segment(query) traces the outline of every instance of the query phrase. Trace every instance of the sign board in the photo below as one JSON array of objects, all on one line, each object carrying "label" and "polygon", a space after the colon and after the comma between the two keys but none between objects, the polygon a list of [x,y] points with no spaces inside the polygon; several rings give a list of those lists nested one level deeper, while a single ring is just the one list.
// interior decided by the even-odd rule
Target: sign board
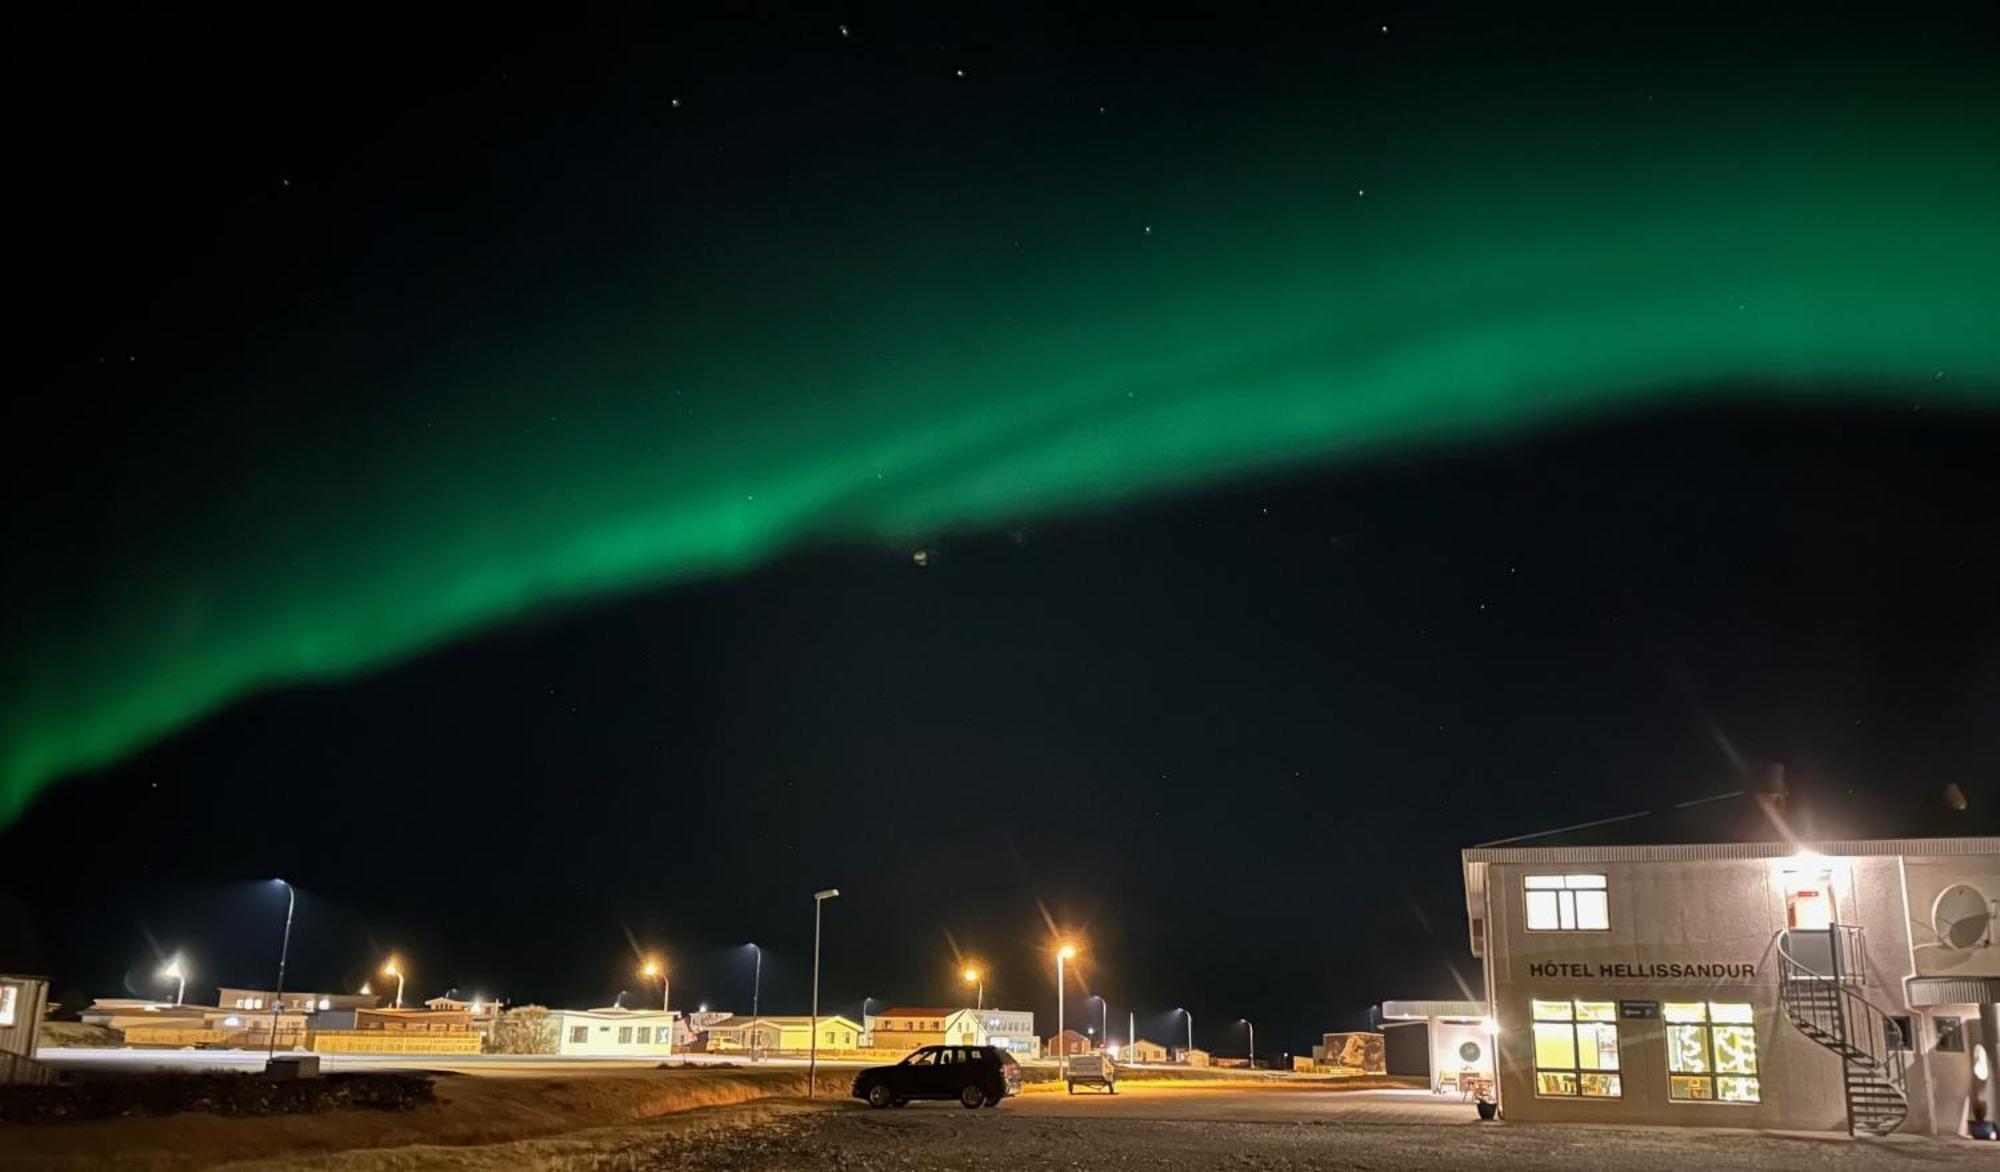
[{"label": "sign board", "polygon": [[1621,1000],[1619,1004],[1619,1015],[1622,1020],[1649,1020],[1659,1018],[1660,1003],[1655,1001]]}]

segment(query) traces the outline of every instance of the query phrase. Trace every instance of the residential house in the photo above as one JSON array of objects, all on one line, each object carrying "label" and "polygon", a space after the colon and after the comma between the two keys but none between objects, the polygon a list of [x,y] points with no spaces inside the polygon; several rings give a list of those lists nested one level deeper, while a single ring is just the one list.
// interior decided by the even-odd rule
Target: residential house
[{"label": "residential house", "polygon": [[1165,1064],[1168,1060],[1168,1052],[1166,1046],[1141,1038],[1134,1041],[1124,1048],[1120,1056],[1121,1061],[1128,1064]]},{"label": "residential house", "polygon": [[1044,1046],[1044,1054],[1056,1057],[1071,1057],[1091,1053],[1094,1049],[1093,1039],[1075,1030],[1065,1029]]},{"label": "residential house", "polygon": [[553,1024],[557,1053],[569,1056],[644,1058],[670,1055],[676,1014],[668,1011],[608,1007],[586,1010],[549,1010],[548,1019]]},{"label": "residential house", "polygon": [[[813,1046],[814,1019],[803,1015],[762,1015],[753,1017],[733,1015],[708,1025],[703,1044],[707,1052],[760,1052],[807,1053]],[[819,1033],[817,1048],[822,1053],[858,1050],[862,1025],[841,1015],[822,1015],[816,1020]]]},{"label": "residential house", "polygon": [[966,1008],[893,1007],[867,1018],[867,1028],[873,1049],[908,1050],[928,1045],[957,1044],[983,1044],[987,1042],[987,1029],[982,1011]]},{"label": "residential house", "polygon": [[[301,991],[286,991],[281,995],[283,1009],[288,1012],[312,1013],[330,1010],[345,1011],[380,1006],[382,998],[368,993],[349,994]],[[216,1007],[222,1009],[268,1011],[281,996],[268,990],[232,987],[219,987]]]}]

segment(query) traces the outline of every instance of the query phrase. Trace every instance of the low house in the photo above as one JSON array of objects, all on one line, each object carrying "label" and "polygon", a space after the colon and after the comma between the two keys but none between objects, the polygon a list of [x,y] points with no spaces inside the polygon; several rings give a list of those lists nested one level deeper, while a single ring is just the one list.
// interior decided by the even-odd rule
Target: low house
[{"label": "low house", "polygon": [[970,1045],[985,1044],[988,1037],[982,1012],[970,1008],[893,1007],[867,1018],[867,1029],[872,1049],[907,1050],[929,1045],[958,1044]]},{"label": "low house", "polygon": [[45,978],[0,974],[0,1085],[21,1083],[40,1084],[54,1081],[53,1070],[34,1060],[40,1028],[46,1014],[47,982]]},{"label": "low house", "polygon": [[609,1057],[642,1057],[665,1056],[671,1053],[676,1014],[670,1011],[617,1008],[599,1008],[587,1010],[549,1010],[547,1017],[554,1028],[556,1053],[572,1056]]},{"label": "low house", "polygon": [[1191,1067],[1204,1068],[1212,1066],[1212,1058],[1208,1050],[1196,1049],[1182,1049],[1176,1052],[1174,1062]]},{"label": "low house", "polygon": [[484,1039],[475,1029],[469,1010],[427,1009],[360,1009],[348,1012],[330,1010],[313,1015],[313,1029],[309,1042],[310,1049],[324,1053],[423,1054],[465,1054],[482,1052]]},{"label": "low house", "polygon": [[380,1006],[382,998],[366,993],[353,994],[301,991],[287,991],[280,995],[268,990],[232,987],[219,987],[217,1007],[223,1009],[269,1011],[275,1002],[280,1001],[285,1012],[314,1013],[327,1010],[346,1011]]},{"label": "low house", "polygon": [[1071,1057],[1091,1053],[1094,1049],[1093,1040],[1085,1035],[1074,1030],[1065,1029],[1044,1046],[1044,1054],[1055,1057]]},{"label": "low house", "polygon": [[1168,1052],[1165,1046],[1142,1038],[1134,1041],[1125,1047],[1119,1058],[1124,1062],[1130,1064],[1165,1064],[1168,1060]]},{"label": "low house", "polygon": [[[733,1016],[711,1023],[706,1030],[703,1046],[709,1052],[807,1053],[814,1045],[814,1019],[803,1015],[762,1015],[754,1017]],[[818,1035],[817,1048],[821,1053],[858,1050],[862,1028],[861,1024],[840,1015],[822,1015],[817,1020]]]}]

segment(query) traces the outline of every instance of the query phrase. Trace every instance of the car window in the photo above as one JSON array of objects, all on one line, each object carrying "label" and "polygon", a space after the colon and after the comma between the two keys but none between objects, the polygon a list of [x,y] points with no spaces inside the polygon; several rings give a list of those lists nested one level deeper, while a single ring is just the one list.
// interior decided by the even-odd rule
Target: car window
[{"label": "car window", "polygon": [[938,1052],[938,1061],[940,1065],[956,1064],[962,1061],[961,1051],[954,1048],[945,1048]]},{"label": "car window", "polygon": [[919,1050],[906,1057],[902,1064],[912,1066],[928,1066],[933,1065],[937,1057],[936,1052],[929,1050]]}]

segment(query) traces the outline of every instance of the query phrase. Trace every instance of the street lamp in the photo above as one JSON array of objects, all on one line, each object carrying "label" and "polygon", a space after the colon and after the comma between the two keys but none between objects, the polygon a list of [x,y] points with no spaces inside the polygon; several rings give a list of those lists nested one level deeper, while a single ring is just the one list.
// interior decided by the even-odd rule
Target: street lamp
[{"label": "street lamp", "polygon": [[662,984],[662,1012],[668,1014],[666,1052],[671,1057],[674,1029],[670,1006],[670,978],[664,961],[654,958],[647,958],[641,971],[641,975],[648,980],[658,978]]},{"label": "street lamp", "polygon": [[1193,1042],[1192,1025],[1192,1013],[1183,1007],[1177,1010],[1187,1018],[1187,1051],[1191,1053],[1194,1048]]},{"label": "street lamp", "polygon": [[173,1003],[175,1007],[181,1006],[183,1001],[186,975],[181,955],[177,953],[159,970],[158,977],[162,979],[171,979],[177,982],[176,996]]},{"label": "street lamp", "polygon": [[284,887],[288,897],[287,911],[284,926],[279,967],[273,1002],[271,1033],[267,1050],[267,1067],[274,1058],[279,1016],[288,957],[289,943],[295,908],[295,891],[290,884],[281,878],[271,880]]},{"label": "street lamp", "polygon": [[808,1097],[815,1097],[816,1088],[817,1032],[817,1018],[821,941],[821,923],[823,903],[829,899],[838,897],[840,893],[837,889],[830,888],[814,893],[815,927],[811,1012],[811,1036],[810,1040]]},{"label": "street lamp", "polygon": [[393,953],[380,969],[381,975],[393,977],[397,980],[397,988],[392,1007],[400,1010],[405,986],[405,974],[401,969],[397,958]]},{"label": "street lamp", "polygon": [[1240,1022],[1245,1025],[1248,1032],[1249,1050],[1249,1069],[1254,1071],[1255,1065],[1254,1026],[1247,1018],[1239,1018]]},{"label": "street lamp", "polygon": [[969,965],[962,971],[962,978],[966,984],[978,986],[976,1009],[983,1011],[983,973],[975,967]]},{"label": "street lamp", "polygon": [[1108,1002],[1101,995],[1091,994],[1087,999],[1097,1001],[1100,1006],[1100,1025],[1098,1029],[1101,1045],[1109,1043],[1108,1022]]},{"label": "street lamp", "polygon": [[1065,1025],[1065,963],[1076,955],[1076,949],[1073,944],[1063,943],[1058,948],[1056,954],[1058,986],[1058,1031],[1056,1035],[1059,1063],[1059,1074],[1066,1079],[1067,1063],[1067,1046],[1064,1039]]},{"label": "street lamp", "polygon": [[762,948],[753,941],[745,945],[753,950],[755,955],[755,964],[753,975],[752,1031],[750,1040],[750,1056],[752,1061],[759,1061],[759,1052],[755,1044],[758,1031],[756,1024],[759,1013],[759,996],[761,981],[761,968]]}]

